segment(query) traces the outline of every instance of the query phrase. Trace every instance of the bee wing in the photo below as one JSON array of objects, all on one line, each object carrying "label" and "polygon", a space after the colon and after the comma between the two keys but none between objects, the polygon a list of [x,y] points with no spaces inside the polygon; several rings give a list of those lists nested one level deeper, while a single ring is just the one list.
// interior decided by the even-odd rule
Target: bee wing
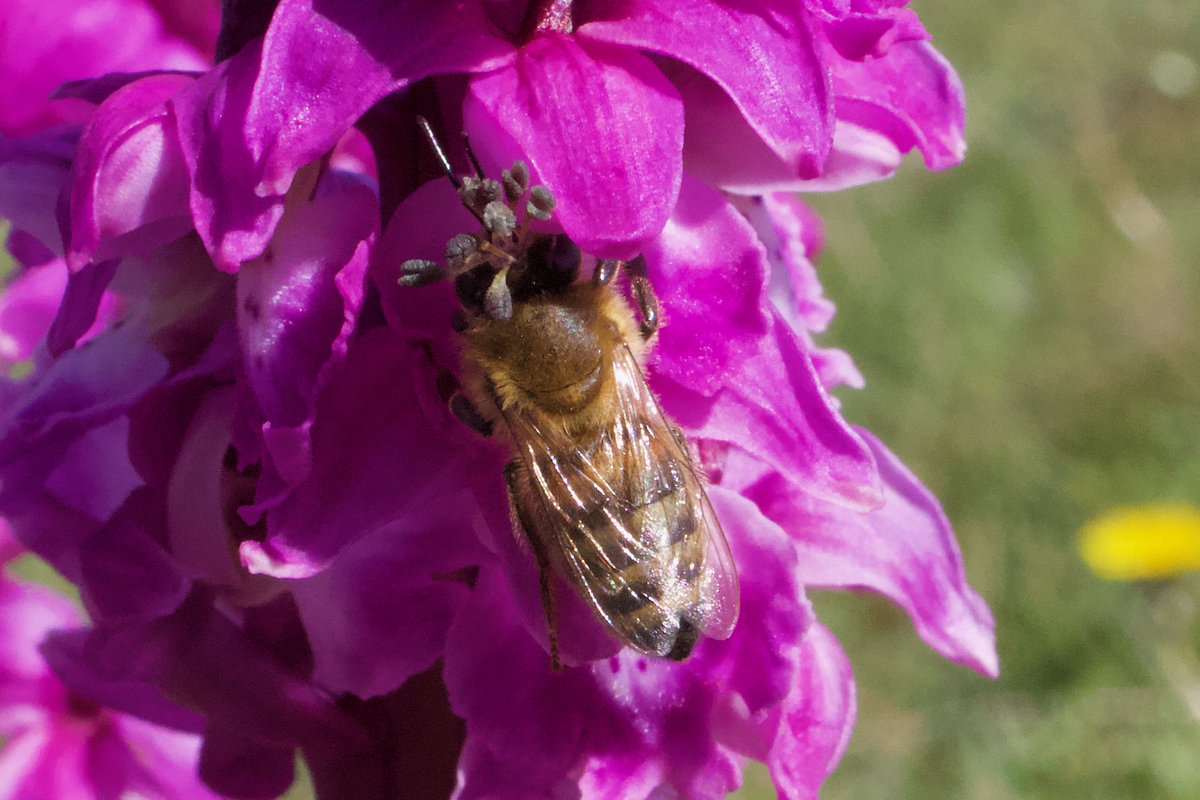
[{"label": "bee wing", "polygon": [[684,622],[713,638],[727,638],[738,616],[738,590],[733,558],[684,441],[665,417],[628,347],[614,351],[615,400],[611,420],[587,452],[562,431],[544,429],[524,414],[505,414],[528,475],[529,490],[535,498],[526,509],[536,530],[527,532],[547,542],[557,567],[571,580],[605,623],[619,638],[639,649],[665,656],[671,653]]}]

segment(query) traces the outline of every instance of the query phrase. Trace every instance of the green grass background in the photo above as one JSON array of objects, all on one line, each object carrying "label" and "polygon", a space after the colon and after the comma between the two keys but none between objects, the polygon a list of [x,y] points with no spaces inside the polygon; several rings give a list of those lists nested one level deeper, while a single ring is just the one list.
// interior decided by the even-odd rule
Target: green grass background
[{"label": "green grass background", "polygon": [[[810,199],[827,222],[827,249],[818,268],[840,315],[824,341],[849,349],[868,378],[865,392],[842,392],[846,416],[880,434],[940,496],[958,532],[970,578],[995,611],[1003,674],[995,684],[941,661],[918,642],[906,618],[883,602],[867,597],[819,596],[817,609],[841,637],[855,665],[860,694],[859,724],[845,760],[822,794],[825,800],[1200,799],[1199,581],[1136,585],[1104,583],[1085,570],[1075,548],[1078,529],[1092,517],[1113,505],[1171,500],[1200,503],[1200,149],[1200,4],[1190,0],[1014,2],[915,0],[914,6],[966,84],[969,156],[958,169],[933,175],[913,161],[891,182]],[[758,769],[740,796],[755,799],[775,796]]]}]

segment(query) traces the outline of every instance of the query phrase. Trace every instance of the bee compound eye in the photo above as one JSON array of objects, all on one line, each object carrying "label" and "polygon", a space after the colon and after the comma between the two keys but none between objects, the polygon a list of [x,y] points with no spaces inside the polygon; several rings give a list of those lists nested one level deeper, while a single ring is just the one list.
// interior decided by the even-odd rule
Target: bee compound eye
[{"label": "bee compound eye", "polygon": [[549,259],[551,268],[555,271],[568,274],[573,277],[579,270],[582,258],[582,253],[579,247],[566,234],[559,234],[554,240]]},{"label": "bee compound eye", "polygon": [[486,265],[482,265],[459,275],[454,281],[456,293],[459,300],[465,308],[474,313],[484,313],[484,297],[496,274],[495,270]]}]

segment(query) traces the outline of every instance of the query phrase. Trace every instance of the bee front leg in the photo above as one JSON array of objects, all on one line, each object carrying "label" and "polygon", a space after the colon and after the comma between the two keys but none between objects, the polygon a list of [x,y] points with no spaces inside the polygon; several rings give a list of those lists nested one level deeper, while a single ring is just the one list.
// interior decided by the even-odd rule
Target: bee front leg
[{"label": "bee front leg", "polygon": [[491,437],[494,431],[494,425],[492,421],[482,414],[471,400],[459,391],[455,391],[448,400],[448,407],[457,419],[484,437]]},{"label": "bee front leg", "polygon": [[616,275],[623,262],[609,259],[604,259],[597,262],[592,275],[593,284],[597,287],[607,286]]},{"label": "bee front leg", "polygon": [[507,486],[514,526],[522,532],[533,550],[539,571],[541,597],[548,628],[548,638],[552,669],[557,672],[562,670],[558,644],[558,626],[556,605],[554,599],[551,567],[549,557],[544,546],[532,532],[534,527],[522,504],[517,479],[517,473],[520,469],[520,463],[513,461],[505,467],[504,474]]},{"label": "bee front leg", "polygon": [[656,294],[647,276],[647,266],[644,257],[640,255],[627,263],[624,267],[630,278],[630,285],[641,316],[641,322],[640,329],[643,340],[648,340],[658,331],[660,320],[660,305]]}]

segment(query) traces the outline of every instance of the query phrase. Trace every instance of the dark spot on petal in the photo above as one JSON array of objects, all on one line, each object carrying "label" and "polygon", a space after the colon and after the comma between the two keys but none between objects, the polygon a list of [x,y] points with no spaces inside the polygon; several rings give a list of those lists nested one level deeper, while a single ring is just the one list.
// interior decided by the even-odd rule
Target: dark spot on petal
[{"label": "dark spot on petal", "polygon": [[243,305],[245,311],[250,318],[255,321],[259,320],[262,315],[262,308],[256,297],[247,297]]}]

